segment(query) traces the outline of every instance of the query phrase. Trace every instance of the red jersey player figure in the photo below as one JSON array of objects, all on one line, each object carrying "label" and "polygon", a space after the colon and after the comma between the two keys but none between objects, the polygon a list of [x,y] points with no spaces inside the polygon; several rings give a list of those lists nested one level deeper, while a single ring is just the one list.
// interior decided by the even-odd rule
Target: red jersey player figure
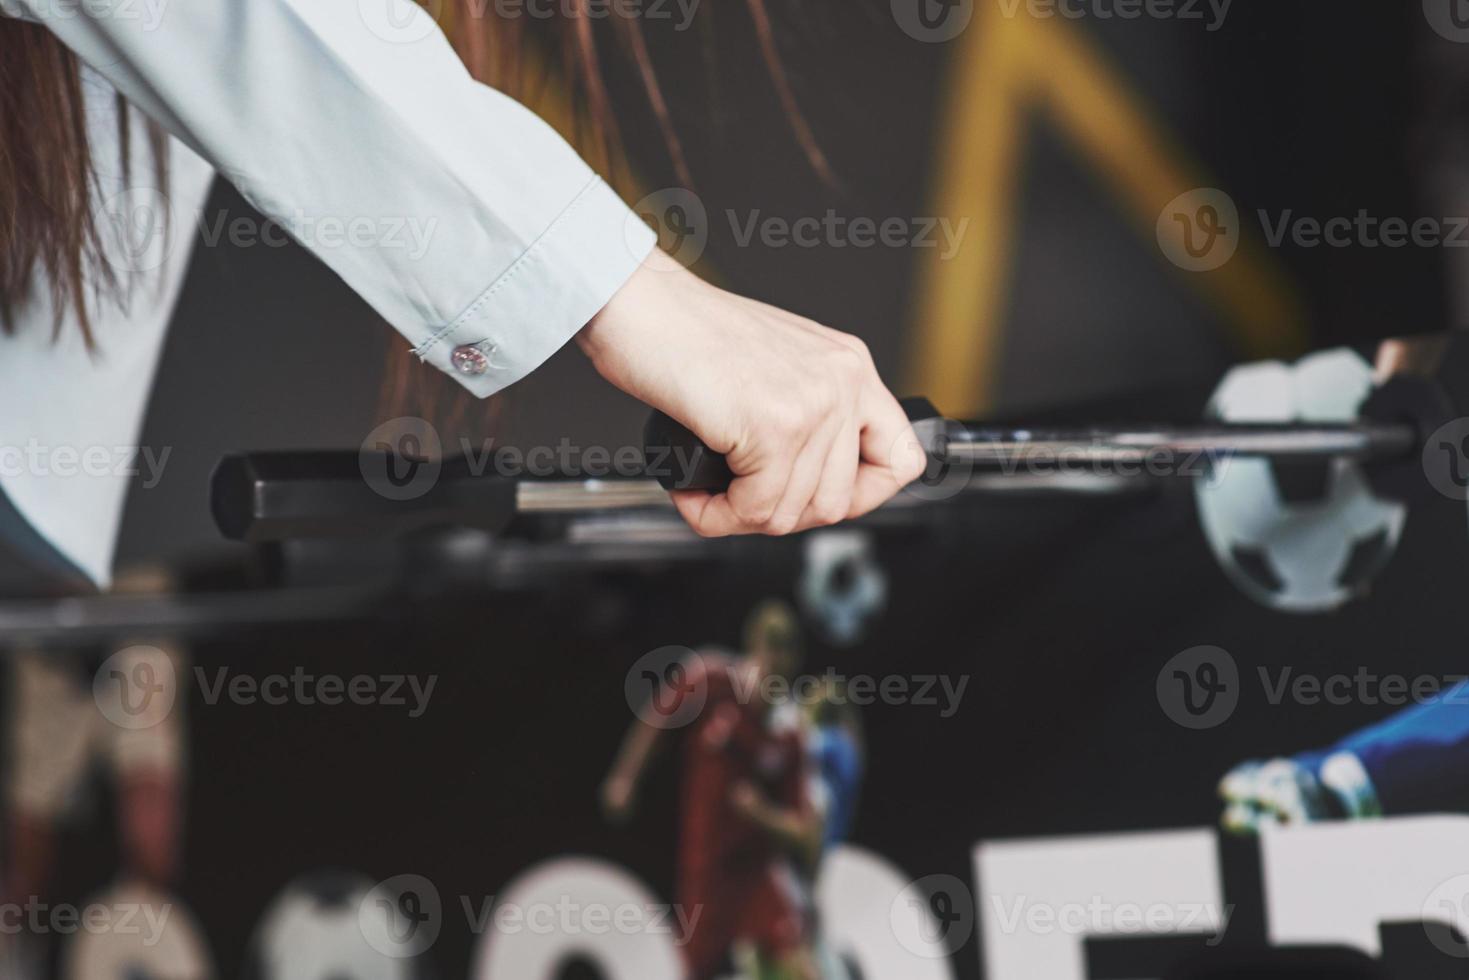
[{"label": "red jersey player figure", "polygon": [[766,980],[816,980],[806,929],[808,916],[791,857],[793,841],[819,825],[811,815],[808,763],[800,723],[789,697],[789,683],[801,661],[801,641],[795,615],[786,604],[773,600],[762,603],[745,619],[743,657],[704,651],[671,665],[642,708],[602,789],[608,815],[618,819],[630,812],[642,774],[668,731],[681,730],[684,754],[677,894],[681,920],[688,923],[681,948],[689,980],[711,980],[735,947],[752,948],[758,976]]}]

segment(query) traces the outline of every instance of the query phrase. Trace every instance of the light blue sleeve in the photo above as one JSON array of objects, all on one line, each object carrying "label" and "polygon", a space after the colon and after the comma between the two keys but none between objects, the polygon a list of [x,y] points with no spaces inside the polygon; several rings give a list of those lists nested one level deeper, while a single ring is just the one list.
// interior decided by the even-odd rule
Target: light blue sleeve
[{"label": "light blue sleeve", "polygon": [[137,106],[198,152],[257,207],[318,256],[407,339],[414,354],[455,377],[477,396],[489,396],[531,372],[573,336],[621,287],[653,247],[657,238],[554,130],[521,104],[473,80],[428,13],[408,0],[91,0],[0,0],[0,11],[42,23]]}]

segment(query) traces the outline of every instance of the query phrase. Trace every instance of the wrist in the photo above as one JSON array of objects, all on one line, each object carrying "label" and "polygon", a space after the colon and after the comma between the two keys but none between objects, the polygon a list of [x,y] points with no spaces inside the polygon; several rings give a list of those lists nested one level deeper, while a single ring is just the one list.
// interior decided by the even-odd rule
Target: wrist
[{"label": "wrist", "polygon": [[691,273],[660,249],[654,248],[624,284],[575,336],[578,347],[595,363],[616,347],[628,328],[640,322],[649,320],[660,290],[665,290],[680,277],[692,277]]},{"label": "wrist", "polygon": [[584,355],[595,362],[597,352],[605,345],[603,338],[607,330],[604,324],[609,310],[616,301],[616,294],[574,337],[577,345]]}]

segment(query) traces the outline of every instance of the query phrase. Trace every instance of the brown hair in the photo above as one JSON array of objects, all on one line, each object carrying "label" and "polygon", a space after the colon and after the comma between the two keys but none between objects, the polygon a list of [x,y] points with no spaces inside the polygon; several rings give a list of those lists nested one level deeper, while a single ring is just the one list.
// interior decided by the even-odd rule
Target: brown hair
[{"label": "brown hair", "polygon": [[[0,326],[10,333],[15,310],[32,298],[38,271],[48,279],[58,313],[75,310],[89,346],[93,341],[87,302],[121,287],[107,263],[98,261],[100,234],[90,195],[96,178],[89,143],[78,59],[42,26],[0,16]],[[563,71],[575,96],[581,148],[606,168],[620,158],[620,136],[604,74],[596,20],[611,20],[616,43],[635,66],[680,181],[693,183],[640,23],[629,16],[595,17],[591,0],[565,0],[563,15],[555,18]],[[495,17],[496,5],[488,0],[419,0],[436,16],[474,78],[521,99],[538,80],[527,77],[526,17]],[[818,174],[829,180],[830,170],[798,105],[780,59],[764,0],[745,0],[772,80],[798,140]],[[461,417],[466,402],[455,394],[448,399],[459,408],[441,406],[444,386],[423,378],[425,371],[395,348],[384,384],[384,405],[401,407],[416,402],[429,417]],[[154,164],[163,178],[165,138],[156,125],[148,123]],[[129,112],[119,112],[126,179]]]},{"label": "brown hair", "polygon": [[[90,194],[95,180],[79,60],[43,27],[0,16],[0,327],[10,333],[16,308],[30,300],[38,268],[50,282],[59,331],[63,310],[75,309],[87,344],[93,343],[89,313],[89,291],[96,295],[122,287],[111,265],[99,261],[100,234]],[[165,139],[159,127],[149,123],[149,140],[160,185],[166,175]],[[118,111],[124,182],[128,181],[131,165],[130,112]],[[126,109],[119,95],[119,110]]]}]

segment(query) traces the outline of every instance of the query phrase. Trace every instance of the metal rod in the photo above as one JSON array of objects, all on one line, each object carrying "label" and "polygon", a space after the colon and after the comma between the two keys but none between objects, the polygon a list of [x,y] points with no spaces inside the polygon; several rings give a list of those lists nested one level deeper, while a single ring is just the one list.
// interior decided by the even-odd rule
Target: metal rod
[{"label": "metal rod", "polygon": [[108,595],[0,602],[0,645],[8,646],[86,643],[132,637],[141,642],[153,637],[190,637],[248,628],[326,623],[378,615],[393,608],[383,590],[354,587],[317,587],[306,589],[277,589],[231,593],[137,596]]},{"label": "metal rod", "polygon": [[1249,457],[1299,461],[1334,458],[1368,461],[1412,453],[1418,441],[1414,428],[1403,424],[1232,424],[1190,427],[1167,426],[1103,429],[1003,429],[950,424],[945,455],[949,461],[1001,467],[1055,467],[1073,463],[1140,464],[1184,458],[1215,460]]},{"label": "metal rod", "polygon": [[[621,481],[589,480],[548,480],[519,483],[516,488],[516,513],[573,515],[606,512],[659,509],[672,511],[670,494],[655,481],[632,479]],[[1010,493],[1048,493],[1084,495],[1103,495],[1135,493],[1151,485],[1148,480],[1122,475],[1052,472],[1027,473],[975,473],[965,481],[962,490],[967,493],[986,493],[1000,495]],[[921,493],[899,493],[883,510],[895,510],[930,502],[930,497]],[[672,524],[678,528],[687,529],[681,524]]]},{"label": "metal rod", "polygon": [[[1244,457],[1261,457],[1298,461],[1323,458],[1380,459],[1412,452],[1417,438],[1411,426],[1347,424],[1240,424],[1189,427],[1168,426],[1106,429],[1007,429],[950,423],[943,455],[948,461],[1004,470],[992,479],[976,479],[971,488],[978,491],[1035,490],[1113,492],[1137,489],[1127,482],[1103,485],[1081,481],[1039,485],[1015,483],[1028,477],[1051,480],[1055,471],[1076,464],[1145,466],[1173,461],[1181,472],[1184,464]],[[668,493],[654,480],[631,479],[623,480],[549,480],[520,482],[516,488],[516,508],[519,513],[561,514],[671,507]]]},{"label": "metal rod", "polygon": [[656,481],[649,479],[605,480],[586,480],[520,481],[516,487],[516,508],[518,513],[571,513],[593,510],[618,510],[655,507],[671,507],[672,503],[668,493]]}]

